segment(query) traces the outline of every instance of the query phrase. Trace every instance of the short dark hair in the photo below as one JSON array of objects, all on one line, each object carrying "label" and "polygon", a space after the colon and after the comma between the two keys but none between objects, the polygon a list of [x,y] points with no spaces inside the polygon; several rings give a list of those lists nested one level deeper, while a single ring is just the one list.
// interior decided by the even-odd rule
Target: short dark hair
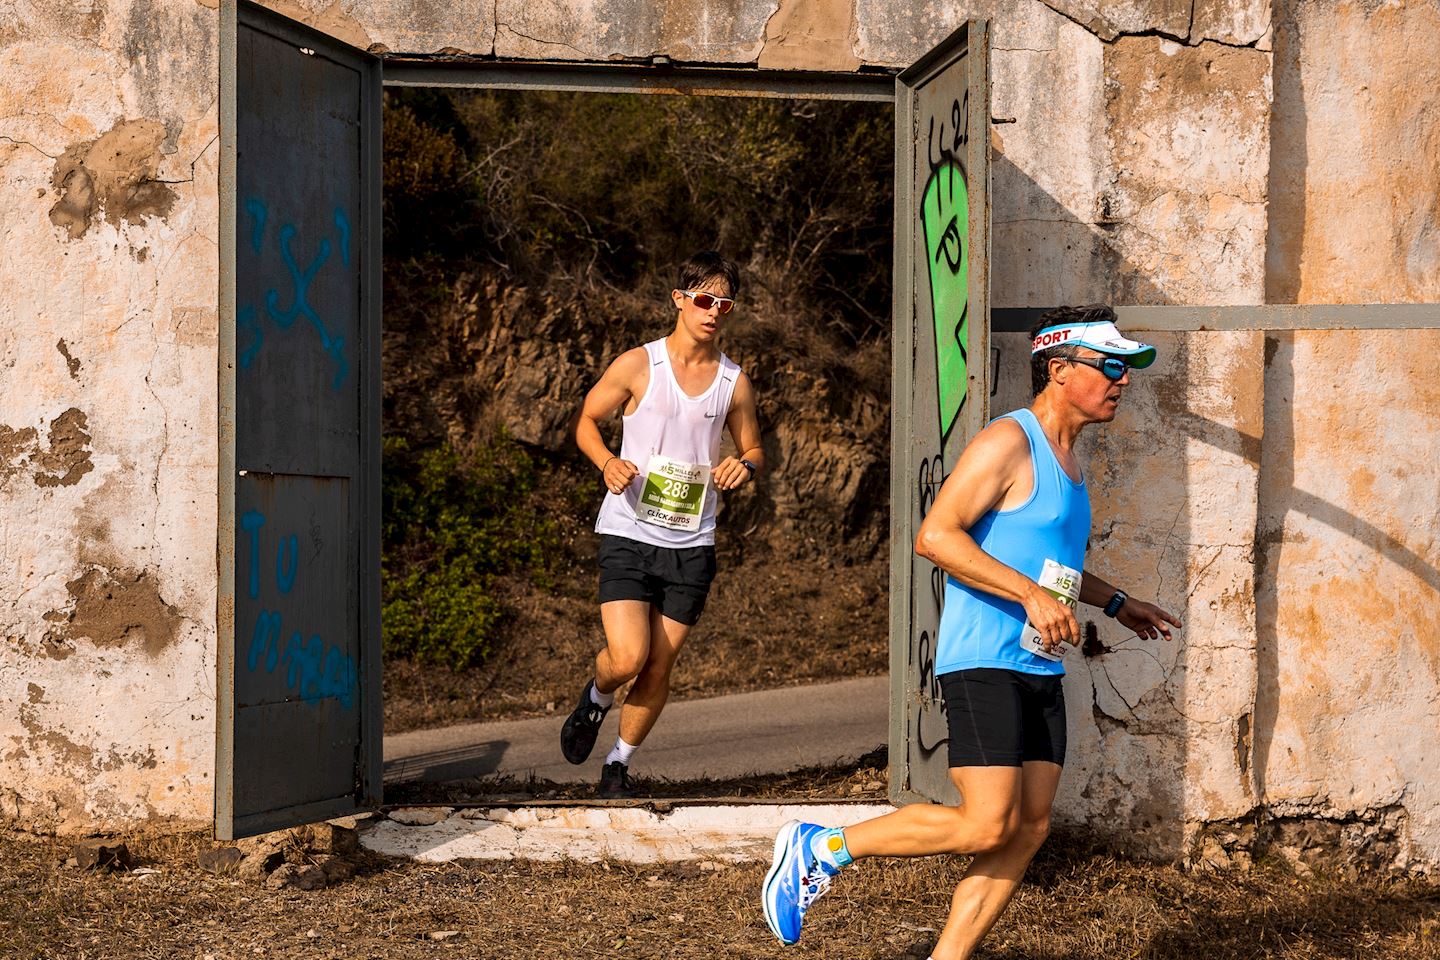
[{"label": "short dark hair", "polygon": [[685,290],[696,289],[715,279],[720,279],[725,282],[731,298],[738,296],[740,288],[739,270],[736,264],[714,250],[697,252],[680,265],[678,289]]},{"label": "short dark hair", "polygon": [[[1117,319],[1115,312],[1110,306],[1101,304],[1074,307],[1066,306],[1057,307],[1042,314],[1030,330],[1030,342],[1034,340],[1041,331],[1049,327],[1097,322],[1115,323]],[[1079,346],[1071,344],[1063,344],[1031,354],[1032,393],[1037,397],[1049,382],[1049,361],[1056,358],[1069,359],[1079,355]]]}]

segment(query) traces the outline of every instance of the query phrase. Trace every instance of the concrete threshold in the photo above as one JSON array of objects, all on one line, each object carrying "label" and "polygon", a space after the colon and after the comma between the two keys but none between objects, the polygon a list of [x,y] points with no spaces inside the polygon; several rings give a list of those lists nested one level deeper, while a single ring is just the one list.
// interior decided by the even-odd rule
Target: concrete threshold
[{"label": "concrete threshold", "polygon": [[361,844],[374,852],[432,862],[473,859],[573,860],[587,862],[606,860],[643,864],[688,861],[719,863],[769,862],[778,828],[792,819],[845,827],[895,810],[885,803],[760,803],[689,804],[666,801],[622,801],[609,804],[448,807],[418,806],[391,810],[386,818],[362,829]]}]

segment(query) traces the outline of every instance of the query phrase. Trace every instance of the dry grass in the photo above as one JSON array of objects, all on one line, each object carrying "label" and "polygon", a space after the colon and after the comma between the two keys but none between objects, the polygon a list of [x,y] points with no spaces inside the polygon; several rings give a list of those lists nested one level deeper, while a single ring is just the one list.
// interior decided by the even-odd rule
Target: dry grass
[{"label": "dry grass", "polygon": [[[810,958],[821,960],[925,958],[964,862],[949,858],[868,862],[840,879],[831,895],[814,909],[799,947],[781,948],[766,931],[755,900],[764,865],[703,869],[694,865],[650,866],[475,862],[430,865],[365,855],[359,875],[335,888],[312,893],[272,890],[198,872],[194,857],[210,841],[191,836],[128,841],[140,861],[158,874],[85,875],[59,865],[68,847],[55,840],[0,838],[0,956],[75,960],[331,958],[538,960],[602,958]],[[1343,959],[1432,960],[1440,955],[1440,885],[1418,879],[1346,881],[1337,877],[1298,878],[1272,863],[1243,875],[1191,875],[1166,867],[1127,862],[1062,837],[1041,852],[1020,895],[979,956],[992,960],[1260,960],[1338,960]],[[435,943],[430,932],[460,930],[455,938]]]}]

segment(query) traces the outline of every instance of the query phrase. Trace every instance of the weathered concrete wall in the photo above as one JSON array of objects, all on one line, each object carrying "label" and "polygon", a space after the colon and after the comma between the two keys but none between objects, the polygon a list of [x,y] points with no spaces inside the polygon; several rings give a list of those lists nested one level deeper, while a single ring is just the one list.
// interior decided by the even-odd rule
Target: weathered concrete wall
[{"label": "weathered concrete wall", "polygon": [[1440,58],[1433,49],[1440,32],[1440,4],[1370,1],[1277,0],[1274,152],[1272,157],[1268,294],[1272,303],[1433,302],[1440,298],[1440,88]]},{"label": "weathered concrete wall", "polygon": [[[0,278],[6,291],[0,331],[0,625],[0,812],[65,826],[208,817],[213,754],[215,395],[208,377],[216,361],[216,32],[214,0],[10,5],[0,12]],[[365,49],[552,59],[650,58],[835,70],[909,64],[971,15],[994,20],[994,115],[1016,121],[994,127],[994,303],[1002,307],[1078,302],[1217,304],[1440,299],[1440,81],[1434,4],[1279,1],[1260,0],[689,0],[517,0],[457,5],[428,0],[273,0],[267,5]],[[1280,817],[1281,839],[1326,832],[1365,846],[1374,862],[1440,862],[1440,795],[1432,737],[1440,704],[1434,450],[1423,416],[1438,400],[1415,360],[1436,348],[1432,335],[1324,334],[1199,333],[1158,337],[1163,361],[1138,377],[1118,422],[1085,440],[1097,517],[1093,567],[1183,613],[1188,627],[1174,646],[1128,641],[1101,620],[1091,656],[1073,656],[1069,690],[1075,749],[1060,801],[1065,818],[1099,824],[1157,854],[1184,854],[1207,824],[1234,825],[1231,848],[1259,810]],[[1001,411],[1026,401],[1023,337],[1002,334]]]},{"label": "weathered concrete wall", "polygon": [[662,55],[676,61],[757,64],[764,67],[849,70],[861,65],[906,66],[972,16],[994,20],[994,115],[1017,120],[998,129],[994,191],[995,304],[1006,306],[1108,299],[1129,303],[1241,304],[1261,302],[1264,287],[1266,174],[1269,157],[1269,9],[1266,0],[1189,1],[1147,0],[1103,4],[1025,0],[949,0],[900,4],[891,0],[693,0],[687,3],[644,3],[637,0],[502,0],[490,6],[383,0],[267,0],[265,6],[318,27],[358,46],[393,53],[464,53],[526,59],[645,59]]},{"label": "weathered concrete wall", "polygon": [[[1257,552],[1258,664],[1255,742],[1256,779],[1298,856],[1338,838],[1379,866],[1440,859],[1440,523],[1438,519],[1440,446],[1431,423],[1440,400],[1428,359],[1440,345],[1440,331],[1271,334],[1266,347],[1266,425]],[[1273,300],[1298,303],[1440,301],[1440,59],[1432,41],[1440,32],[1440,7],[1434,4],[1286,2],[1276,4],[1276,103],[1267,287]]]},{"label": "weathered concrete wall", "polygon": [[1440,345],[1440,331],[1271,334],[1266,347],[1266,424],[1257,565],[1259,642],[1255,772],[1272,816],[1312,821],[1294,840],[1297,854],[1340,838],[1380,866],[1440,861],[1440,623],[1440,476],[1440,444],[1432,425],[1440,400],[1431,360]]},{"label": "weathered concrete wall", "polygon": [[206,821],[210,816],[214,737],[215,376],[217,332],[217,18],[204,3],[110,2],[12,3],[0,8],[0,367],[0,805],[0,814],[36,828],[93,829],[122,824]]}]

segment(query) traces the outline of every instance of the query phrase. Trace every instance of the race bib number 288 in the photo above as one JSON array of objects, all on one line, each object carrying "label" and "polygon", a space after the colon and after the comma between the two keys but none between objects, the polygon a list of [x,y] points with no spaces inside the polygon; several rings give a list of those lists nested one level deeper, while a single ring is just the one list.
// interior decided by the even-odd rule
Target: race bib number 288
[{"label": "race bib number 288", "polygon": [[708,465],[682,462],[655,454],[650,460],[645,473],[642,492],[636,504],[636,517],[642,521],[671,529],[699,530],[706,495],[711,477]]}]

